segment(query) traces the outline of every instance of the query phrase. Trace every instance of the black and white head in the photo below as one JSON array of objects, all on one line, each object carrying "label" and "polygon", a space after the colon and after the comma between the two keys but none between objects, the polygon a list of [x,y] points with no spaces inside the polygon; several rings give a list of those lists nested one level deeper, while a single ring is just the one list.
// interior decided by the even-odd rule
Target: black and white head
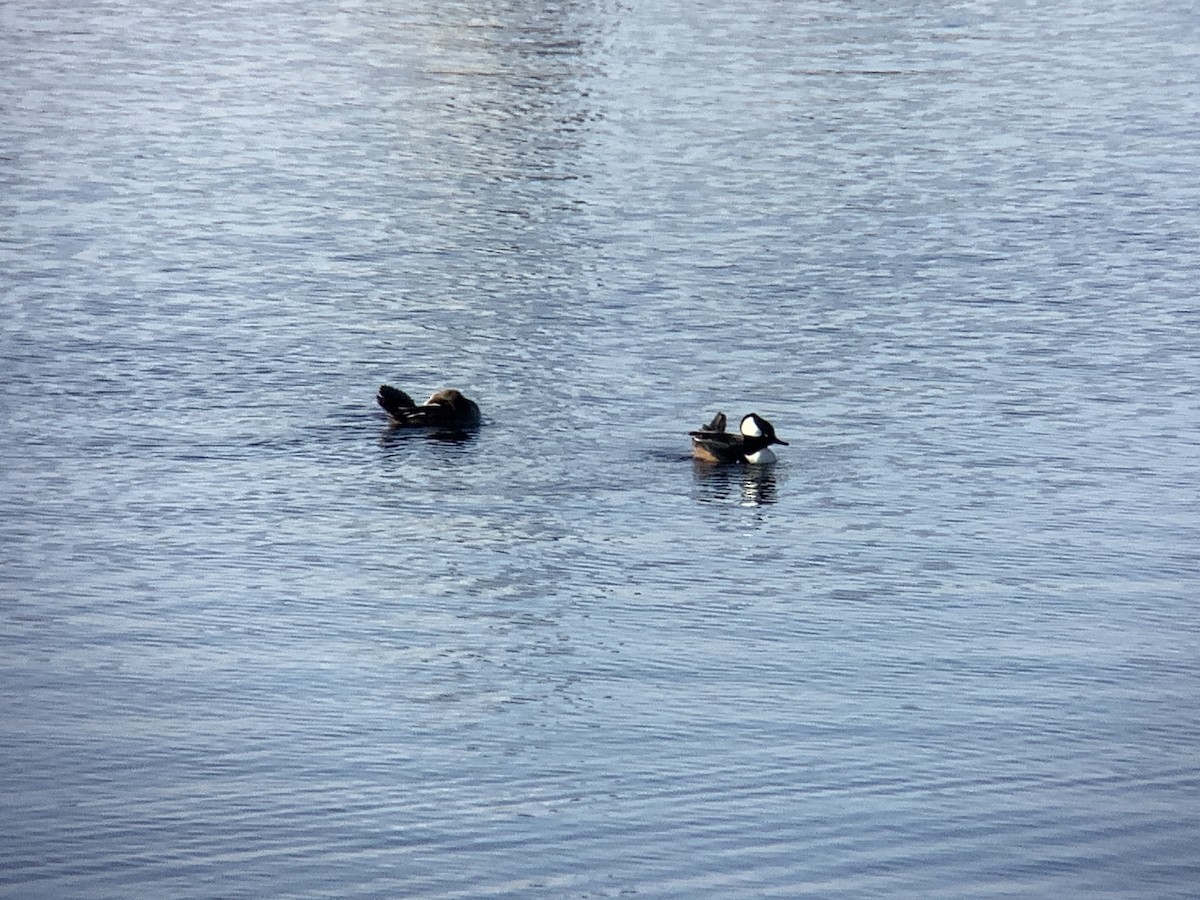
[{"label": "black and white head", "polygon": [[773,427],[768,421],[754,413],[750,413],[742,418],[739,428],[741,434],[746,440],[748,446],[756,446],[757,448],[745,456],[749,463],[766,463],[775,461],[775,455],[769,448],[771,444],[788,445],[787,442],[777,437]]},{"label": "black and white head", "polygon": [[778,438],[771,423],[755,413],[750,413],[742,418],[739,429],[743,436],[749,438],[767,438],[767,444],[776,444],[787,445],[786,441]]}]

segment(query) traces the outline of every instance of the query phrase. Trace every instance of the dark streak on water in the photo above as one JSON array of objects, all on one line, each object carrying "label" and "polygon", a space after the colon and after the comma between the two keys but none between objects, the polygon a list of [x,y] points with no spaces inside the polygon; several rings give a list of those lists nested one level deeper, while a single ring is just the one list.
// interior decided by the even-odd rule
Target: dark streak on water
[{"label": "dark streak on water", "polygon": [[[1200,243],[1200,22],[1186,5],[1050,3],[382,3],[16,3],[0,7],[0,358],[5,369],[0,404],[0,894],[13,897],[980,896],[1194,897],[1200,884],[1198,615],[1200,413],[1196,250]],[[483,403],[487,425],[463,442],[388,433],[370,398],[384,379],[418,393],[454,383]],[[721,410],[765,414],[792,444],[772,471],[711,471],[688,461],[685,434]]]}]

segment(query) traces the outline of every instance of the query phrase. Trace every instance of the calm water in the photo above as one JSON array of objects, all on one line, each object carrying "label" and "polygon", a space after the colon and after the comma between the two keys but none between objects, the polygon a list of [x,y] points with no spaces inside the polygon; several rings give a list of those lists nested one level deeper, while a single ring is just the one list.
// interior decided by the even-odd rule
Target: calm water
[{"label": "calm water", "polygon": [[[0,895],[7,897],[1192,897],[1200,890],[1200,575],[1200,271],[1200,18],[1193,3],[824,2],[343,2],[9,2],[0,7]],[[420,394],[452,384],[480,400],[487,425],[462,443],[387,434],[372,395],[382,380]],[[707,472],[688,461],[686,433],[716,412],[765,414],[791,444],[773,470]]]}]

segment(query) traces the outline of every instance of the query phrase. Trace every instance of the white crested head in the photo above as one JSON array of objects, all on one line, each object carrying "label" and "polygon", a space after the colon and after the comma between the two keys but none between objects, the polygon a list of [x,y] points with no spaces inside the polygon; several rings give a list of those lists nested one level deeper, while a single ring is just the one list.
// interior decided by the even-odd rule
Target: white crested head
[{"label": "white crested head", "polygon": [[746,437],[761,437],[764,433],[762,428],[762,424],[766,424],[756,414],[752,413],[742,418],[739,428],[741,434]]}]

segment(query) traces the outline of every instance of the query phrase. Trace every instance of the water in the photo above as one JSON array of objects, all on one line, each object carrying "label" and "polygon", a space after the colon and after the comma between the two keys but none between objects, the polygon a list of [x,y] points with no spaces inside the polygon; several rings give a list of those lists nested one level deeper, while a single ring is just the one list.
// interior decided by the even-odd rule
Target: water
[{"label": "water", "polygon": [[[1194,896],[1200,884],[1198,616],[1200,409],[1195,250],[1200,244],[1200,19],[1173,4],[995,3],[380,3],[48,4],[16,0],[0,8],[3,427],[0,431],[0,895],[14,897]],[[481,402],[487,425],[461,443],[387,433],[371,398],[383,380],[418,394],[454,384]],[[765,414],[791,443],[772,470],[710,472],[689,462],[686,433],[716,412]]]}]

